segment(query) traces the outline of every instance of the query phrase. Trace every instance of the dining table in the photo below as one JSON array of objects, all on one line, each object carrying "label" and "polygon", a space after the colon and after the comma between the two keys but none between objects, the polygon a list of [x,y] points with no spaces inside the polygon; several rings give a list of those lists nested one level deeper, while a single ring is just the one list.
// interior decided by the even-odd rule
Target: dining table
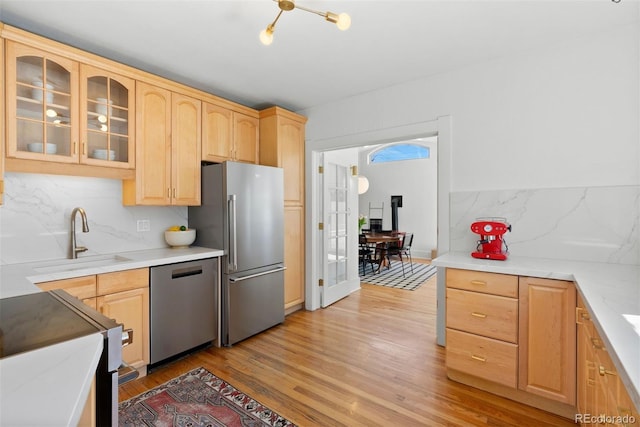
[{"label": "dining table", "polygon": [[376,249],[380,251],[380,260],[376,272],[379,273],[382,267],[390,267],[390,261],[387,255],[387,252],[390,244],[396,242],[400,245],[402,237],[403,236],[394,234],[382,233],[376,232],[378,233],[364,233],[367,244],[371,243],[376,245]]}]

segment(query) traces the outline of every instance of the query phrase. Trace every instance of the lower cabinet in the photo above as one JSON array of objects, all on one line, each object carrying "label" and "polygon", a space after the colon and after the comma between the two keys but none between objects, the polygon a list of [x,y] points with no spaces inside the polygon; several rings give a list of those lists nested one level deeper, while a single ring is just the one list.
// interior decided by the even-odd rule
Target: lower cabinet
[{"label": "lower cabinet", "polygon": [[123,348],[123,360],[136,369],[142,368],[149,364],[150,357],[149,302],[149,268],[138,269],[97,275],[97,310],[106,316],[114,319],[118,322],[123,324],[124,328],[133,330],[133,342]]},{"label": "lower cabinet", "polygon": [[446,365],[449,378],[479,388],[573,419],[575,412],[576,387],[575,348],[576,344],[575,325],[575,286],[570,282],[456,269],[446,269]]},{"label": "lower cabinet", "polygon": [[68,293],[80,299],[86,304],[108,317],[114,319],[118,322],[123,324],[123,328],[133,330],[133,342],[122,349],[123,361],[140,371],[141,375],[146,375],[146,367],[149,363],[149,351],[150,347],[149,334],[149,268],[136,269],[40,283],[37,285],[44,291],[62,289]]},{"label": "lower cabinet", "polygon": [[519,389],[537,395],[573,406],[576,404],[576,331],[575,322],[576,290],[573,282],[527,277],[519,277],[519,299],[520,313],[519,326],[520,336],[519,361]]},{"label": "lower cabinet", "polygon": [[578,408],[576,421],[582,425],[612,426],[640,426],[640,413],[633,403],[611,359],[584,303],[578,296],[576,313],[577,335],[577,383],[578,395],[577,404]]},{"label": "lower cabinet", "polygon": [[304,221],[304,207],[300,206],[285,206],[284,213],[285,224],[284,255],[284,259],[286,267],[285,274],[284,306],[286,310],[294,310],[304,303],[305,298],[304,277],[305,272],[304,259],[305,226]]}]

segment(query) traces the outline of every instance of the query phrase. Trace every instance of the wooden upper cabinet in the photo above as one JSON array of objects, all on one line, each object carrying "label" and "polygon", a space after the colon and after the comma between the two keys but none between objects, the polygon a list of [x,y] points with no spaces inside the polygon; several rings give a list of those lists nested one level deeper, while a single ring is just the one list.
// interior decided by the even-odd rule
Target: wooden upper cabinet
[{"label": "wooden upper cabinet", "polygon": [[85,163],[112,167],[131,168],[135,167],[135,145],[132,133],[135,128],[135,80],[104,71],[92,66],[81,64],[80,69],[80,109],[81,161]]},{"label": "wooden upper cabinet", "polygon": [[164,88],[137,81],[136,89],[136,180],[123,181],[123,204],[128,205],[200,205],[201,129],[201,102],[196,99],[172,92]]},{"label": "wooden upper cabinet", "polygon": [[201,196],[201,101],[190,97],[174,93],[172,93],[172,146],[171,150],[172,158],[172,205],[200,205]]},{"label": "wooden upper cabinet", "polygon": [[259,122],[258,118],[243,114],[215,104],[204,102],[203,109],[202,161],[219,162],[231,160],[249,163],[258,163],[258,138]]},{"label": "wooden upper cabinet", "polygon": [[79,84],[79,64],[67,58],[16,42],[6,41],[6,110],[7,156],[15,158],[72,163],[79,163],[79,131],[78,108]]},{"label": "wooden upper cabinet", "polygon": [[519,277],[519,300],[520,308],[519,329],[520,333],[519,360],[519,389],[570,405],[576,405],[576,326],[575,320],[576,306],[576,290],[573,282],[527,277]]},{"label": "wooden upper cabinet", "polygon": [[304,158],[305,128],[306,118],[278,107],[272,107],[260,112],[260,164],[284,168],[284,180],[285,184],[284,191],[285,205],[293,205],[297,206],[304,205]]}]

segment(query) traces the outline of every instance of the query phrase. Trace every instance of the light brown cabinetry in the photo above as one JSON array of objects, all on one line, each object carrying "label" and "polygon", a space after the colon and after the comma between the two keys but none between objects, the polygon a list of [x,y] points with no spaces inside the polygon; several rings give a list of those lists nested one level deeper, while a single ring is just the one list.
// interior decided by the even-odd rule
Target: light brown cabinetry
[{"label": "light brown cabinetry", "polygon": [[68,279],[59,280],[39,283],[38,287],[44,291],[48,291],[58,289],[62,289],[71,295],[79,299],[84,303],[95,309],[96,309],[96,286],[97,280],[95,275],[88,276],[84,276]]},{"label": "light brown cabinetry", "polygon": [[128,205],[199,205],[201,194],[200,190],[201,132],[201,102],[191,97],[172,92],[159,86],[138,82],[136,86],[136,179],[123,181],[123,204]]},{"label": "light brown cabinetry", "polygon": [[640,426],[640,411],[634,405],[615,367],[600,335],[597,331],[590,314],[581,298],[578,295],[576,314],[577,338],[577,412],[580,418],[576,420],[582,425],[615,426]]},{"label": "light brown cabinetry", "polygon": [[292,311],[302,307],[304,300],[305,270],[304,266],[305,258],[304,243],[305,239],[304,218],[305,213],[304,194],[304,151],[306,118],[278,107],[272,107],[260,112],[260,141],[259,145],[260,157],[260,164],[283,168],[284,181],[285,231],[285,265],[287,269],[285,273],[285,310]]},{"label": "light brown cabinetry", "polygon": [[576,381],[575,354],[576,339],[574,322],[575,310],[575,286],[571,282],[448,268],[446,272],[446,363],[449,378],[567,417],[572,418],[575,412]]},{"label": "light brown cabinetry", "polygon": [[[135,166],[133,161],[134,141],[131,135],[134,125],[134,81],[119,74],[104,70],[98,66],[81,63],[82,59],[70,47],[67,53],[56,44],[34,36],[30,38],[17,31],[10,34],[26,42],[6,40],[6,104],[7,168],[12,171],[121,177],[130,177]],[[87,57],[88,62],[95,62]]]},{"label": "light brown cabinetry", "polygon": [[203,107],[202,146],[202,160],[219,163],[228,160],[250,163],[258,163],[259,125],[259,118],[244,114],[216,104],[204,102]]},{"label": "light brown cabinetry", "polygon": [[517,329],[518,309],[517,290],[518,286],[517,277],[490,273],[473,272],[462,270],[448,269],[446,294],[447,302],[446,318],[447,332],[446,362],[448,369],[459,371],[514,388],[517,386],[517,364],[518,336]]},{"label": "light brown cabinetry", "polygon": [[137,369],[141,369],[144,375],[144,369],[149,362],[149,268],[141,268],[132,270],[79,277],[75,278],[39,283],[38,286],[45,291],[57,289],[62,289],[71,295],[76,297],[106,316],[122,323],[124,328],[133,330],[133,343],[123,348],[123,360],[130,365]]},{"label": "light brown cabinetry", "polygon": [[124,327],[133,330],[133,342],[123,348],[123,360],[136,369],[146,366],[150,361],[149,300],[149,268],[97,275],[97,305],[98,311],[124,325]]},{"label": "light brown cabinetry", "polygon": [[527,277],[521,277],[519,287],[520,318],[519,327],[521,335],[519,357],[519,386],[521,390],[571,405],[575,405],[576,399],[576,331],[575,322],[576,290],[573,282]]}]

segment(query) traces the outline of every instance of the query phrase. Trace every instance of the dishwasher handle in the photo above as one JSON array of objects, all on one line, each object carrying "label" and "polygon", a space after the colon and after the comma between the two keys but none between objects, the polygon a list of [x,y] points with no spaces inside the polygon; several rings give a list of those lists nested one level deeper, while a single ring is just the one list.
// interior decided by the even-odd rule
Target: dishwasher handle
[{"label": "dishwasher handle", "polygon": [[203,270],[202,266],[195,266],[193,267],[181,268],[173,270],[171,273],[171,279],[178,279],[191,276],[203,274]]},{"label": "dishwasher handle", "polygon": [[229,278],[229,282],[233,282],[233,283],[255,278],[258,277],[283,271],[287,269],[283,265],[282,267],[254,274],[241,277],[231,277]]}]

